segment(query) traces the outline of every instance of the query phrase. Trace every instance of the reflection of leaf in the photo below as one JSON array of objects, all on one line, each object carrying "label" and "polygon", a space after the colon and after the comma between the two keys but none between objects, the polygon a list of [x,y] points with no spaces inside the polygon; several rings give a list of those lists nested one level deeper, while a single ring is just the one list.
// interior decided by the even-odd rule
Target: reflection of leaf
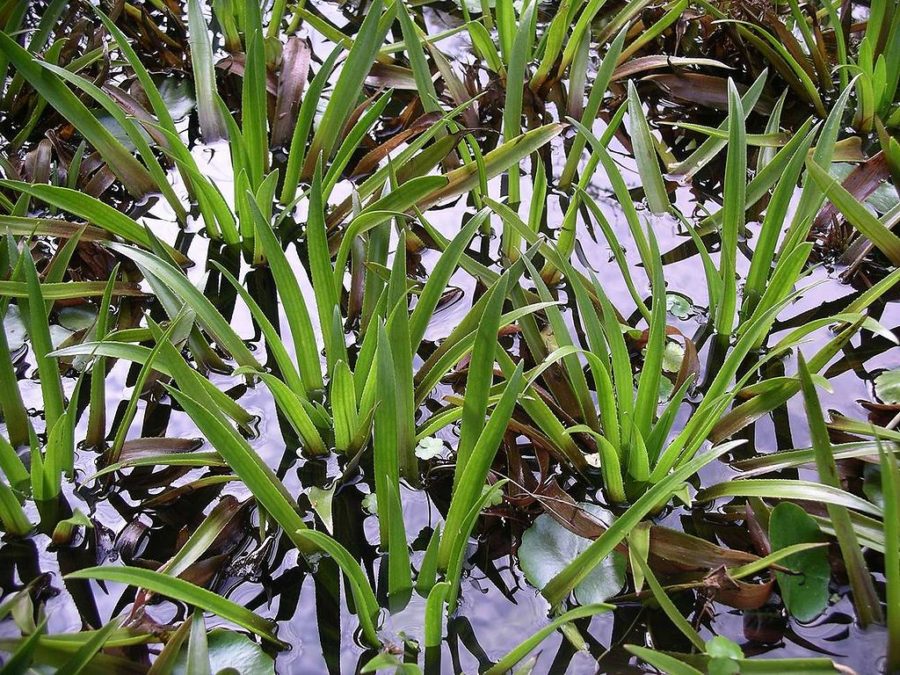
[{"label": "reflection of leaf", "polygon": [[[822,547],[807,550],[785,557],[781,564],[798,574],[775,572],[783,602],[792,616],[801,621],[808,621],[819,615],[827,606],[829,594],[828,588],[830,573],[827,551]],[[825,538],[816,523],[801,507],[789,502],[783,502],[774,508],[770,516],[769,535],[773,552],[794,544],[824,542]]]},{"label": "reflection of leaf", "polygon": [[[217,628],[209,632],[207,639],[211,672],[216,673],[226,670],[244,675],[274,675],[274,662],[270,656],[265,653],[259,645],[241,633]],[[184,675],[187,671],[186,651],[183,651],[172,671],[174,675]]]},{"label": "reflection of leaf", "polygon": [[[568,530],[547,514],[542,514],[523,535],[518,554],[521,567],[528,581],[537,588],[542,588],[591,544],[591,540],[579,536]],[[625,557],[615,552],[602,561],[575,590],[576,599],[581,605],[601,602],[615,595],[623,587],[625,580]],[[589,504],[578,505],[606,524],[612,521],[610,513],[597,505]]]},{"label": "reflection of leaf", "polygon": [[889,370],[883,372],[876,377],[874,381],[875,393],[882,402],[888,404],[900,404],[900,368]]}]

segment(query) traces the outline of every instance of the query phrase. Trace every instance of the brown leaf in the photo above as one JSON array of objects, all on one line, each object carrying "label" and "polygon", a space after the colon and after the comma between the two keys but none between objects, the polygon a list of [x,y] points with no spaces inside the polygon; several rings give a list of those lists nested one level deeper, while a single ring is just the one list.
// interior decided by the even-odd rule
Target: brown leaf
[{"label": "brown leaf", "polygon": [[411,138],[420,134],[427,130],[439,121],[442,116],[438,111],[422,115],[418,118],[406,129],[396,134],[366,154],[357,164],[351,174],[351,178],[367,174],[376,168],[379,163],[393,150]]},{"label": "brown leaf", "polygon": [[218,555],[195,562],[178,577],[182,579],[199,586],[204,587],[208,585],[215,575],[227,560],[229,556],[225,555]]},{"label": "brown leaf", "polygon": [[556,480],[550,480],[536,489],[534,494],[544,507],[544,511],[568,530],[579,536],[589,539],[596,539],[606,530],[606,526],[593,515],[578,505],[572,497],[562,490]]},{"label": "brown leaf", "polygon": [[[216,63],[216,67],[228,74],[233,74],[243,78],[245,69],[245,54],[237,53],[225,57]],[[267,68],[266,79],[266,88],[269,95],[276,96],[278,91],[278,86],[272,73]]]},{"label": "brown leaf", "polygon": [[701,590],[704,594],[716,601],[738,609],[750,610],[759,608],[766,604],[770,597],[774,586],[774,578],[770,576],[766,581],[759,583],[749,583],[731,578],[723,566],[714,570],[704,578]]},{"label": "brown leaf", "polygon": [[52,145],[51,141],[45,138],[40,141],[36,147],[25,155],[23,167],[27,180],[32,183],[41,184],[45,184],[49,182],[51,170],[52,149]]},{"label": "brown leaf", "polygon": [[[882,182],[890,177],[888,170],[887,161],[883,151],[879,152],[861,164],[854,167],[841,184],[858,201],[863,202],[876,191]],[[815,218],[814,229],[825,229],[836,219],[840,218],[840,213],[830,200]]]},{"label": "brown leaf", "polygon": [[[616,67],[611,77],[612,81],[617,81],[629,79],[640,73],[664,68],[669,69],[673,69],[679,66],[687,65],[692,62],[697,60],[671,56],[667,54],[656,54],[630,59]],[[727,64],[719,63],[719,67],[728,68]],[[712,65],[712,63],[706,63],[703,65]]]},{"label": "brown leaf", "polygon": [[[646,76],[642,79],[651,81],[670,97],[682,102],[698,105],[723,111],[727,111],[727,78],[691,72],[684,73],[660,74]],[[758,114],[767,115],[771,113],[772,103],[764,94],[758,101],[754,109]],[[737,84],[738,89],[742,95],[747,89],[746,85]]]},{"label": "brown leaf", "polygon": [[271,147],[276,148],[286,146],[290,141],[297,118],[304,90],[308,77],[311,54],[311,49],[308,41],[292,35],[287,40],[284,46],[281,66],[279,76],[277,96],[271,132]]},{"label": "brown leaf", "polygon": [[651,526],[650,551],[652,556],[657,558],[662,568],[672,571],[707,570],[723,566],[732,567],[744,565],[759,559],[755,554],[724,548],[700,538],[682,532],[659,526]]},{"label": "brown leaf", "polygon": [[396,65],[380,63],[377,62],[373,64],[365,83],[371,87],[384,88],[390,88],[411,91],[416,91],[417,87],[414,74],[411,69]]}]

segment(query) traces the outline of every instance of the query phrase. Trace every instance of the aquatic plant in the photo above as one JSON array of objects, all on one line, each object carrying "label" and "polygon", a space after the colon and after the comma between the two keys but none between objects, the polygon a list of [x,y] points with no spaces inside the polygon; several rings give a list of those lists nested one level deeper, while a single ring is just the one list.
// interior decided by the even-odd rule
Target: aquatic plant
[{"label": "aquatic plant", "polygon": [[[685,1],[464,2],[457,7],[387,0],[356,4],[229,1],[90,3],[0,1],[0,172],[0,414],[0,510],[4,673],[51,667],[65,672],[290,671],[296,624],[316,614],[317,668],[340,673],[346,652],[359,672],[558,671],[583,651],[606,669],[643,664],[663,672],[833,672],[843,659],[802,635],[805,622],[852,608],[851,633],[885,649],[848,658],[856,668],[900,668],[900,482],[892,309],[898,276],[900,13],[897,3],[798,3],[763,8]],[[471,625],[497,602],[537,602],[538,623],[497,629],[485,654]],[[873,385],[862,414],[843,387],[854,372]],[[724,607],[743,613],[747,641],[709,617]],[[804,650],[801,658],[755,659],[765,645],[784,641]],[[552,638],[559,649],[552,666],[538,649]],[[751,625],[774,613],[774,637]],[[602,645],[595,628],[613,625],[612,643]],[[358,643],[340,630],[349,613]]]}]

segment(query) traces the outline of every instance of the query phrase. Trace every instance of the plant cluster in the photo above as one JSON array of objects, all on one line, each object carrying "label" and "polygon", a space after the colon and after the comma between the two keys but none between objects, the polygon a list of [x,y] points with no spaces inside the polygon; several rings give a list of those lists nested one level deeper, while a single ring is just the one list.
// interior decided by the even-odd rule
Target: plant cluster
[{"label": "plant cluster", "polygon": [[[753,3],[566,0],[556,5],[465,0],[457,7],[389,0],[350,5],[253,0],[84,2],[0,0],[0,235],[0,513],[4,671],[125,672],[269,672],[287,642],[275,623],[291,621],[306,574],[314,578],[321,647],[346,648],[338,613],[358,627],[359,672],[461,670],[458,643],[465,612],[478,612],[475,570],[512,597],[497,562],[509,555],[549,614],[533,636],[508,636],[506,655],[473,654],[482,673],[529,672],[544,639],[562,632],[561,658],[584,649],[603,661],[589,618],[639,613],[646,631],[619,630],[621,662],[666,672],[835,672],[841,659],[826,656],[762,661],[709,624],[713,604],[751,613],[774,607],[795,622],[811,622],[844,594],[860,630],[882,631],[885,672],[900,670],[900,403],[896,370],[882,368],[870,378],[863,364],[897,346],[890,310],[900,272],[900,103],[900,7],[896,1]],[[874,381],[867,418],[825,413],[819,393],[850,369]],[[63,603],[78,616],[81,630],[56,631],[51,609]],[[774,447],[757,441],[762,423],[792,417]],[[395,617],[419,611],[420,633],[390,632]],[[842,294],[807,313],[794,311],[843,281]],[[694,264],[693,288],[679,287],[678,265]],[[451,28],[430,30],[433,11],[455,17]],[[126,589],[110,608],[96,598],[120,585]],[[414,510],[426,502],[436,510],[426,528]],[[261,585],[255,599],[233,593],[243,582]],[[55,562],[46,570],[35,552],[45,546]],[[685,208],[686,185],[704,198]]]}]

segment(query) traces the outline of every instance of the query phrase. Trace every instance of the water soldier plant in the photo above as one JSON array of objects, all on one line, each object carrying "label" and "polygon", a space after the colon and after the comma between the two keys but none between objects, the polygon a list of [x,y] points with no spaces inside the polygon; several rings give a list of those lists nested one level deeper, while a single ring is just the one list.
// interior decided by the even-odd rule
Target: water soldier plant
[{"label": "water soldier plant", "polygon": [[83,2],[0,0],[0,533],[0,655],[4,672],[486,672],[895,672],[900,670],[900,396],[897,379],[900,183],[900,9],[897,2],[789,2],[765,7],[702,0],[406,2],[165,1]]}]

